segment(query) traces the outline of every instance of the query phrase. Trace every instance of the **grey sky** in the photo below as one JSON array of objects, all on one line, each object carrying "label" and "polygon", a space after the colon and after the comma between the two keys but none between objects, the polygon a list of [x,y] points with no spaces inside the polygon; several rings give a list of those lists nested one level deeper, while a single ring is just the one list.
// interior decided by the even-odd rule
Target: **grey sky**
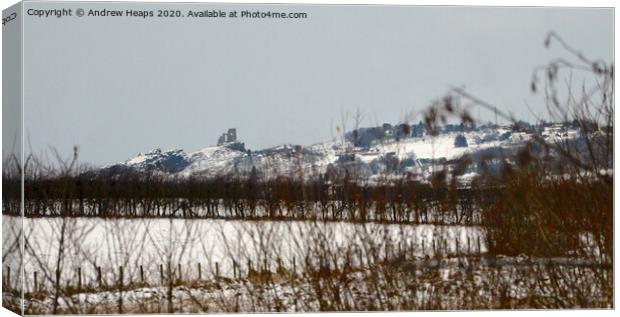
[{"label": "grey sky", "polygon": [[[332,139],[343,113],[361,110],[366,116],[364,127],[384,122],[400,122],[408,112],[419,113],[452,85],[464,85],[468,91],[510,110],[524,119],[528,119],[527,101],[537,113],[544,111],[539,96],[532,96],[528,89],[533,67],[563,54],[557,45],[548,50],[543,47],[544,35],[552,29],[589,56],[610,62],[613,57],[613,11],[609,9],[358,6],[277,6],[192,4],[194,10],[214,9],[307,12],[308,18],[304,20],[87,18],[42,19],[27,16],[25,25],[25,132],[34,151],[40,152],[52,146],[69,155],[74,144],[80,146],[82,161],[98,164],[117,162],[153,148],[181,148],[192,151],[214,144],[219,134],[229,127],[236,127],[240,138],[249,148],[258,149],[283,143],[310,144]],[[25,8],[126,8],[140,9],[178,8],[184,11],[189,7],[177,4],[58,4],[32,3]]]}]

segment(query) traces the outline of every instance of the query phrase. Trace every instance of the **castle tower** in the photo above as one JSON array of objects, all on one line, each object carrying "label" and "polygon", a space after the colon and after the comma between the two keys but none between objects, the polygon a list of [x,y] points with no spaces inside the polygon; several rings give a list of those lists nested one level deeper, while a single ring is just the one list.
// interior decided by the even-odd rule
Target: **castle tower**
[{"label": "castle tower", "polygon": [[229,128],[227,134],[227,142],[233,142],[237,141],[237,137],[236,128]]}]

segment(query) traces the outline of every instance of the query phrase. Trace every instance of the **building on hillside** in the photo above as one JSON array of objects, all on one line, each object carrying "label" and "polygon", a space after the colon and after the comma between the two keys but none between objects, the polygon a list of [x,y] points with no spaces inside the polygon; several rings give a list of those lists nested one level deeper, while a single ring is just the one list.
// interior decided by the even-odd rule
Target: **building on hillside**
[{"label": "building on hillside", "polygon": [[237,135],[236,128],[229,128],[227,132],[222,134],[218,139],[218,145],[222,145],[226,143],[230,143],[238,141],[237,140]]}]

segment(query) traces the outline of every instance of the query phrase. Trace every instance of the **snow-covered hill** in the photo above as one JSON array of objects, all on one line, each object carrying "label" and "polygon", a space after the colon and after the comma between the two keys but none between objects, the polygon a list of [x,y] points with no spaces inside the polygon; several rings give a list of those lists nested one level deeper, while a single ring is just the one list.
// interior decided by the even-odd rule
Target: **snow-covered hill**
[{"label": "snow-covered hill", "polygon": [[[286,144],[271,148],[254,151],[246,150],[243,144],[237,141],[209,147],[189,153],[179,149],[164,151],[158,149],[139,155],[124,162],[104,167],[100,171],[112,173],[116,171],[155,172],[175,177],[213,177],[229,175],[247,176],[253,173],[266,177],[287,176],[304,177],[328,173],[336,173],[345,169],[355,168],[356,174],[370,177],[378,175],[401,175],[409,173],[419,175],[427,175],[431,168],[441,166],[466,154],[473,158],[512,151],[531,139],[532,135],[525,132],[511,132],[508,127],[496,127],[463,132],[445,132],[435,136],[426,135],[418,137],[388,138],[372,142],[370,146],[356,147],[349,140],[325,142],[304,147],[297,145]],[[579,134],[575,130],[561,131],[552,126],[544,129],[542,136],[549,139],[574,138]],[[455,141],[460,134],[464,137],[460,143]]]}]

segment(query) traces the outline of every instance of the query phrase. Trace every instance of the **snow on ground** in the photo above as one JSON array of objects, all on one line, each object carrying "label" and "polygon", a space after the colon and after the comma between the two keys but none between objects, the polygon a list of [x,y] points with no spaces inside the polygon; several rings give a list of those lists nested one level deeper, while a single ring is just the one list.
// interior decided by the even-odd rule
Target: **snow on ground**
[{"label": "snow on ground", "polygon": [[231,171],[232,163],[234,160],[244,156],[245,153],[221,146],[211,146],[189,154],[190,164],[180,174],[184,176],[189,176],[197,172],[208,172],[212,170],[221,171],[221,175]]},{"label": "snow on ground", "polygon": [[140,154],[139,155],[127,161],[126,160],[126,164],[131,166],[132,165],[136,165],[145,162],[148,158],[146,155]]},{"label": "snow on ground", "polygon": [[[612,294],[601,279],[609,279],[611,272],[606,275],[586,267],[556,266],[538,265],[524,257],[498,259],[510,262],[499,266],[468,258],[444,258],[438,266],[431,268],[424,265],[425,260],[397,260],[378,266],[338,273],[331,277],[292,275],[287,271],[260,276],[193,281],[187,280],[170,288],[154,285],[139,285],[119,291],[120,289],[88,291],[60,297],[58,303],[59,313],[117,313],[122,308],[122,313],[139,313],[173,311],[177,313],[232,312],[317,311],[325,309],[327,305],[332,310],[382,310],[530,308],[544,308],[546,302],[552,308],[605,307],[610,308]],[[26,296],[26,309],[29,313],[48,314],[53,310],[54,296]],[[3,293],[5,303],[18,300],[13,294]]]},{"label": "snow on ground", "polygon": [[417,138],[403,139],[405,140],[384,143],[375,146],[369,151],[379,156],[393,151],[399,159],[413,158],[422,159],[431,159],[444,158],[448,160],[456,159],[467,153],[471,153],[477,151],[488,148],[497,147],[507,143],[499,141],[493,141],[481,143],[475,143],[473,139],[479,133],[471,133],[465,134],[468,139],[468,147],[455,147],[455,137],[460,133],[446,133],[438,136],[428,136]]},{"label": "snow on ground", "polygon": [[76,268],[81,268],[85,283],[93,281],[96,275],[95,266],[102,266],[103,278],[112,281],[118,276],[118,266],[125,266],[125,277],[136,279],[141,264],[151,279],[159,280],[159,265],[171,262],[176,272],[181,264],[182,275],[197,275],[197,266],[200,262],[204,274],[214,275],[216,261],[222,276],[233,276],[233,260],[238,263],[240,271],[247,271],[248,259],[256,266],[263,266],[267,260],[267,266],[275,269],[277,258],[281,260],[283,266],[291,266],[294,258],[299,267],[307,255],[312,260],[315,256],[314,251],[324,248],[335,254],[341,254],[343,262],[347,253],[358,260],[360,251],[365,259],[374,254],[384,257],[386,240],[391,245],[386,252],[395,253],[397,246],[417,256],[433,256],[433,248],[448,253],[457,251],[456,240],[460,252],[469,249],[473,252],[486,251],[480,227],[418,225],[380,224],[373,223],[359,224],[332,222],[286,221],[235,221],[200,219],[107,219],[67,218],[25,218],[25,233],[29,251],[25,258],[26,284],[28,288],[32,287],[33,272],[38,271],[40,276],[52,277],[56,268],[63,225],[65,229],[61,266],[62,278],[67,283],[75,282]]}]

